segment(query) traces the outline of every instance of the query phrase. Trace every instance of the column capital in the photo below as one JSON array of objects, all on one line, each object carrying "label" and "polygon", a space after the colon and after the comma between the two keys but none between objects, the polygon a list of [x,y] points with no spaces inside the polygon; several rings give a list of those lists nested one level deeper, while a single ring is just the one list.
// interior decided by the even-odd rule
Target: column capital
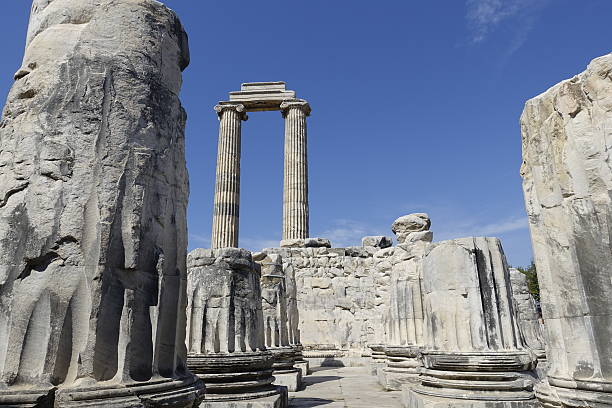
[{"label": "column capital", "polygon": [[283,117],[285,117],[289,109],[295,108],[303,110],[306,116],[309,116],[311,112],[311,108],[308,102],[304,100],[300,99],[292,99],[290,100],[286,100],[281,103],[280,108]]},{"label": "column capital", "polygon": [[216,105],[214,109],[217,113],[220,120],[224,111],[231,110],[235,110],[239,115],[240,119],[244,121],[248,120],[248,117],[245,106],[242,104],[227,103],[223,102]]}]

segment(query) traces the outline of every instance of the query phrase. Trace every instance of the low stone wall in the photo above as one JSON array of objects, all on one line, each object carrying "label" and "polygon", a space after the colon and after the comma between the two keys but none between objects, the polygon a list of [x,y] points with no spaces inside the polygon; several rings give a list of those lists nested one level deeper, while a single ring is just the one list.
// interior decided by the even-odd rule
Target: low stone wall
[{"label": "low stone wall", "polygon": [[311,248],[276,248],[263,250],[263,252],[281,254],[283,259],[283,268],[288,280],[294,280],[295,284],[298,316],[300,341],[305,347],[305,356],[315,357],[323,349],[327,354],[321,358],[326,359],[355,357],[359,359],[369,344],[383,343],[385,335],[385,325],[384,318],[389,298],[388,289],[390,278],[391,263],[387,264],[385,251],[375,247],[360,247],[338,248],[315,247]]}]

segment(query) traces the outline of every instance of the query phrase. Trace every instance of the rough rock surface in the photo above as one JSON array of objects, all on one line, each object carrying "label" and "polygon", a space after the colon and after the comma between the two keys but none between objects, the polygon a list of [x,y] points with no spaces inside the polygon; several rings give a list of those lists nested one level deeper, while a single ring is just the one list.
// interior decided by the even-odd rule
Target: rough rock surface
[{"label": "rough rock surface", "polygon": [[420,385],[413,388],[404,386],[405,402],[411,407],[502,407],[506,408],[536,407],[533,393],[532,358],[522,342],[517,325],[513,308],[509,271],[499,240],[492,238],[463,238],[434,244],[427,253],[423,265],[423,291],[425,314],[425,329],[423,357],[425,367],[420,370]]},{"label": "rough rock surface", "polygon": [[331,243],[328,239],[320,238],[306,238],[304,239],[290,239],[282,240],[280,244],[280,248],[331,248]]},{"label": "rough rock surface", "polygon": [[188,271],[187,342],[190,354],[228,353],[239,352],[256,352],[265,349],[263,316],[261,303],[260,276],[256,269],[250,253],[243,249],[226,248],[213,250],[205,249],[196,249],[188,254]]},{"label": "rough rock surface", "polygon": [[555,86],[527,102],[521,119],[523,162],[521,172],[535,258],[541,290],[542,311],[548,334],[549,382],[553,389],[539,393],[541,401],[547,404],[552,399],[564,406],[576,406],[578,402],[590,406],[612,406],[612,268],[612,165],[610,159],[612,138],[612,53],[592,61],[584,72]]},{"label": "rough rock surface", "polygon": [[263,323],[265,338],[265,347],[271,347],[290,346],[289,341],[287,307],[287,294],[282,262],[282,258],[276,254],[271,254],[257,261],[261,269],[261,285],[262,299]]},{"label": "rough rock surface", "polygon": [[[146,398],[148,406],[172,402],[176,406],[192,406],[201,385],[185,368],[184,325],[185,290],[186,218],[188,183],[184,157],[184,128],[186,116],[178,99],[182,73],[189,60],[187,37],[175,14],[155,0],[102,0],[91,2],[34,0],[24,59],[7,100],[0,125],[0,405],[18,405],[12,391],[20,388],[19,403],[24,404],[40,397],[39,404],[51,403],[53,397],[58,405],[112,406],[114,397],[134,407]],[[106,391],[95,391],[102,380]]]},{"label": "rough rock surface", "polygon": [[[386,342],[385,353],[387,357],[386,367],[378,371],[379,382],[386,390],[401,390],[402,384],[414,381],[418,375],[417,369],[420,365],[418,349],[423,346],[423,325],[424,321],[422,292],[421,287],[423,258],[433,239],[433,234],[429,230],[409,232],[409,229],[399,229],[398,238],[401,233],[403,243],[394,248],[390,258],[391,266],[388,310],[386,314]],[[425,214],[414,214],[399,218],[403,220],[417,219],[421,227],[429,228],[431,223]],[[397,228],[398,222],[393,225]]]},{"label": "rough rock surface", "polygon": [[265,349],[260,273],[249,251],[236,248],[196,249],[188,254],[188,288],[187,325],[188,367],[205,382],[207,390],[202,407],[210,408],[241,407],[284,408],[287,404],[287,390],[273,385],[274,379],[272,375],[273,355]]},{"label": "rough rock surface", "polygon": [[[423,345],[423,312],[421,286],[423,258],[433,239],[433,235],[428,229],[432,221],[424,214],[413,214],[399,218],[405,226],[407,220],[419,220],[419,230],[412,232],[408,229],[398,229],[398,220],[392,226],[397,230],[398,238],[402,235],[404,243],[395,247],[390,259],[392,265],[391,272],[389,311],[388,312],[387,344],[396,346]],[[422,228],[428,228],[425,230],[420,230]]]},{"label": "rough rock surface", "polygon": [[514,268],[510,268],[510,275],[513,293],[514,307],[520,331],[524,344],[533,351],[541,359],[545,359],[545,352],[546,344],[544,331],[545,331],[543,322],[539,315],[537,305],[535,300],[529,291],[526,275]]},{"label": "rough rock surface", "polygon": [[293,313],[289,304],[290,315],[299,318],[299,334],[301,342],[305,348],[305,355],[312,357],[316,355],[329,359],[354,353],[359,359],[367,344],[381,343],[384,336],[383,314],[387,304],[389,279],[391,264],[385,261],[386,253],[390,248],[379,250],[381,258],[374,258],[375,248],[320,248],[286,248],[264,249],[265,253],[282,255],[284,271],[287,277],[294,276],[297,308]]},{"label": "rough rock surface", "polygon": [[403,216],[394,221],[392,225],[392,230],[396,235],[399,243],[403,243],[409,235],[418,232],[424,232],[429,230],[431,226],[431,222],[429,216],[424,213],[415,213]]},{"label": "rough rock surface", "polygon": [[367,236],[362,238],[362,247],[374,247],[382,249],[390,247],[393,245],[392,239],[388,237],[384,236]]}]

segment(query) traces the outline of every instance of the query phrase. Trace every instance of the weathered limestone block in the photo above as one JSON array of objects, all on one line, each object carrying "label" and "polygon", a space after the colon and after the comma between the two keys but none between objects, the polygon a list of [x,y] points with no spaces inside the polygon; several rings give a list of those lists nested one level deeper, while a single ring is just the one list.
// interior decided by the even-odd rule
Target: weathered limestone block
[{"label": "weathered limestone block", "polygon": [[369,363],[370,365],[370,371],[371,375],[378,376],[380,371],[386,366],[386,361],[385,346],[382,344],[372,344],[367,347],[371,350]]},{"label": "weathered limestone block", "polygon": [[423,265],[423,294],[425,314],[423,359],[425,367],[420,369],[420,384],[414,387],[404,386],[404,406],[417,408],[426,407],[536,407],[533,391],[533,358],[525,348],[515,320],[508,267],[499,240],[492,238],[464,238],[435,244],[427,252]]},{"label": "weathered limestone block", "polygon": [[418,232],[426,233],[429,229],[431,225],[431,222],[428,215],[424,213],[415,213],[400,217],[392,224],[392,230],[395,234],[399,243],[404,243],[407,237],[412,234]]},{"label": "weathered limestone block", "polygon": [[535,353],[539,360],[546,360],[546,344],[544,332],[545,328],[538,312],[536,302],[529,290],[526,275],[514,268],[510,268],[510,275],[513,293],[514,307],[516,313],[520,331],[524,344]]},{"label": "weathered limestone block", "polygon": [[546,406],[580,407],[585,406],[610,407],[612,403],[612,277],[612,239],[612,166],[609,155],[612,138],[610,131],[612,127],[612,53],[592,61],[584,72],[555,86],[527,102],[521,119],[523,162],[521,172],[535,258],[541,291],[542,311],[548,335],[548,382],[552,388],[538,387],[537,392],[540,401]]},{"label": "weathered limestone block", "polygon": [[234,248],[218,249],[196,249],[188,254],[188,284],[187,329],[188,367],[206,383],[207,391],[201,407],[219,408],[229,406],[246,408],[257,404],[262,407],[287,407],[286,388],[274,386],[272,373],[273,355],[265,349],[263,312],[259,270],[255,266],[250,251]]},{"label": "weathered limestone block", "polygon": [[273,374],[275,378],[274,384],[286,386],[289,391],[297,391],[301,385],[301,371],[294,367],[295,351],[293,347],[289,342],[287,306],[287,294],[285,278],[283,271],[282,257],[277,254],[258,253],[254,258],[261,272],[262,307],[264,324],[265,344],[267,348],[273,355]]},{"label": "weathered limestone block", "polygon": [[[397,246],[390,258],[391,266],[391,275],[390,294],[387,315],[387,335],[385,351],[387,358],[386,367],[380,371],[379,382],[386,390],[401,390],[404,384],[415,383],[418,378],[417,368],[421,365],[420,354],[420,349],[423,345],[423,303],[421,287],[423,257],[431,243],[433,236],[429,229],[432,223],[426,214],[414,214],[399,218],[401,222],[395,221],[394,227],[398,232],[398,241],[402,237],[403,243]],[[417,225],[420,231],[411,232],[409,228],[400,229],[397,225]],[[410,220],[417,220],[417,222],[407,222]]]},{"label": "weathered limestone block", "polygon": [[362,247],[369,247],[382,248],[380,249],[391,247],[393,244],[391,238],[384,236],[367,236],[362,238]]},{"label": "weathered limestone block", "polygon": [[303,239],[286,239],[281,241],[280,246],[282,248],[331,248],[331,243],[328,239],[320,238],[305,238]]},{"label": "weathered limestone block", "polygon": [[176,15],[156,0],[104,0],[89,2],[34,0],[24,60],[7,99],[0,126],[0,406],[123,407],[190,407],[197,403],[204,386],[185,369],[186,210],[188,195],[188,182],[184,156],[184,128],[186,116],[178,98],[182,74],[189,61],[187,37]]}]

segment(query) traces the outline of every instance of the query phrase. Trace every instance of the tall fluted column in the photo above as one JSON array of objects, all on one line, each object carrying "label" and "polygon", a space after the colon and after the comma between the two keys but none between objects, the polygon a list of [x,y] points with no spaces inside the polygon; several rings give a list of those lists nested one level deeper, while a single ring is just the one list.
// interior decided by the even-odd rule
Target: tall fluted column
[{"label": "tall fluted column", "polygon": [[220,124],[216,176],[212,240],[212,248],[238,247],[239,221],[241,137],[241,122],[248,119],[244,106],[240,104],[222,104],[214,107],[219,116]]},{"label": "tall fluted column", "polygon": [[311,109],[309,104],[304,100],[283,101],[281,108],[285,122],[285,144],[283,222],[283,240],[294,239],[303,239],[309,236],[308,176],[307,147],[307,132],[306,117],[310,115]]}]

